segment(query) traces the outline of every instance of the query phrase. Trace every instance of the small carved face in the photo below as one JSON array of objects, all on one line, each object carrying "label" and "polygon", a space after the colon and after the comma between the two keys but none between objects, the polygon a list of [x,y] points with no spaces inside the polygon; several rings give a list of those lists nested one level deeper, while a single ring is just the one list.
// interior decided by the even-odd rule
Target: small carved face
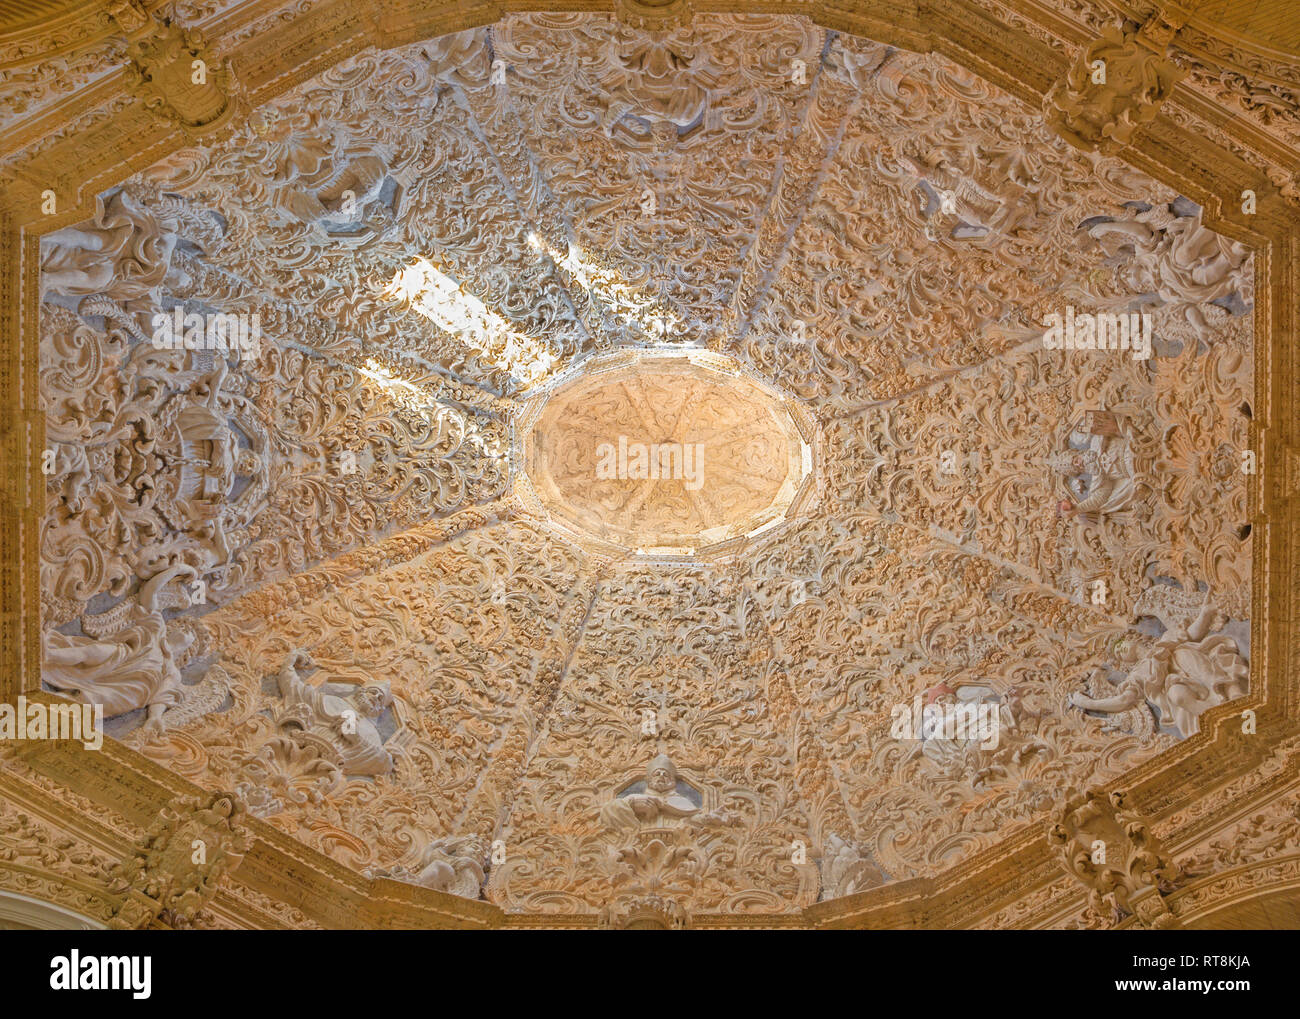
[{"label": "small carved face", "polygon": [[1114,649],[1119,663],[1130,664],[1136,662],[1138,658],[1138,648],[1133,642],[1126,639],[1122,639],[1115,643]]},{"label": "small carved face", "polygon": [[250,451],[242,451],[238,458],[235,470],[238,475],[245,476],[253,476],[260,472],[262,465],[262,460],[258,455]]},{"label": "small carved face", "polygon": [[373,717],[381,714],[386,706],[386,701],[383,693],[379,688],[370,687],[364,689],[358,694],[356,699],[359,707],[367,717]]},{"label": "small carved face", "polygon": [[674,790],[676,784],[671,772],[663,767],[657,767],[650,772],[647,781],[647,788],[657,792],[668,792]]}]

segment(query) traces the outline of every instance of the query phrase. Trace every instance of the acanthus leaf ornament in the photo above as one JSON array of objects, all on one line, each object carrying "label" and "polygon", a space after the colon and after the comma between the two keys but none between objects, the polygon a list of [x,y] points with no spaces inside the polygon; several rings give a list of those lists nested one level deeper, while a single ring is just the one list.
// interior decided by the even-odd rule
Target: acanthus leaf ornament
[{"label": "acanthus leaf ornament", "polygon": [[1064,868],[1089,889],[1091,923],[1106,927],[1136,912],[1142,919],[1163,927],[1166,910],[1149,898],[1173,891],[1186,877],[1141,816],[1126,807],[1125,793],[1091,789],[1083,793],[1072,793],[1067,799],[1057,821],[1048,827],[1048,842],[1059,848]]},{"label": "acanthus leaf ornament", "polygon": [[[473,908],[597,917],[782,914],[978,861],[1018,825],[1039,826],[1062,786],[1147,762],[1188,734],[1105,698],[1150,586],[1209,587],[1238,626],[1249,619],[1252,579],[1245,479],[1223,465],[1249,442],[1255,344],[1250,250],[1213,232],[1190,201],[1135,170],[1061,144],[1036,111],[947,59],[829,33],[802,17],[699,15],[672,50],[584,14],[537,14],[428,43],[361,52],[268,102],[222,146],[206,136],[103,195],[91,221],[47,235],[40,382],[49,458],[41,552],[46,643],[130,659],[124,644],[196,697],[163,713],[159,740],[128,732],[129,747],[207,788],[237,789],[252,814],[329,862],[476,899]],[[760,415],[719,414],[680,443],[728,433],[742,469],[818,482],[771,542],[739,540],[765,521],[748,517],[718,561],[630,562],[558,537],[514,491],[521,412],[562,371],[599,367],[591,352],[649,343],[692,347],[702,338],[770,380],[822,431],[805,449],[791,432],[768,454]],[[1038,320],[1068,298],[1081,307],[1149,309],[1161,350],[1148,361],[1044,352]],[[153,313],[259,312],[269,341],[258,360],[152,348]],[[928,695],[996,711],[1001,743],[887,736],[891,707]],[[382,294],[419,257],[447,279],[434,318]],[[702,421],[667,385],[631,398],[627,421]],[[632,789],[656,754],[683,762],[687,791]],[[1224,630],[1210,621],[1169,652],[1214,652],[1240,682]],[[459,330],[466,308],[489,311],[509,335],[474,345]],[[141,592],[169,569],[188,597],[146,612]],[[578,77],[625,82],[621,112]],[[663,499],[663,519],[700,519],[710,507]],[[676,67],[698,85],[679,106],[665,90]],[[635,212],[644,187],[663,178],[654,217]],[[492,54],[509,66],[507,97],[487,81]],[[1078,584],[1106,580],[1105,605],[1077,600]],[[815,89],[790,80],[794,58],[815,69]],[[725,511],[744,491],[693,492]],[[1095,712],[1068,707],[1086,682]]]}]

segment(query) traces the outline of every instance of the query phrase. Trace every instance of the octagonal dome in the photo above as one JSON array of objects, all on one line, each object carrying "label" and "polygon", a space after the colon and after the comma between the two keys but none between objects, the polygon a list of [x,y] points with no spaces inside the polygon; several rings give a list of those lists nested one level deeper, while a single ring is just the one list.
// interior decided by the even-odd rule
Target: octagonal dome
[{"label": "octagonal dome", "polygon": [[[1053,125],[1072,109],[1029,102],[943,55],[832,30],[800,15],[697,13],[659,31],[594,12],[512,14],[453,35],[332,52],[231,117],[223,132],[129,154],[131,173],[42,239],[38,307],[41,451],[39,543],[40,677],[45,693],[101,703],[114,755],[211,791],[226,790],[296,847],[377,880],[394,877],[513,914],[563,914],[579,924],[634,904],[637,881],[694,914],[792,916],[816,903],[979,866],[997,846],[1020,854],[1069,795],[1169,761],[1259,689],[1260,643],[1259,479],[1240,468],[1258,436],[1254,270],[1249,249],[1215,232],[1192,200],[1106,151],[1079,151]],[[1112,322],[1142,319],[1148,354],[1045,343],[1049,321]],[[1001,725],[998,742],[896,731],[898,715],[967,706]],[[260,335],[255,346],[158,345],[153,325],[222,315]],[[698,861],[669,876],[630,869],[655,839]],[[355,740],[340,739],[335,722],[348,711],[366,722]]]}]

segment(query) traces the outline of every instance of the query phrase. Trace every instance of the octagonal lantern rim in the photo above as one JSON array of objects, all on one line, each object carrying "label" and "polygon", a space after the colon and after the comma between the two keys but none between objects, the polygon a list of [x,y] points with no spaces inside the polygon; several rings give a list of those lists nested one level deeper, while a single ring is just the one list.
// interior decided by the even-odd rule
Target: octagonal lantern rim
[{"label": "octagonal lantern rim", "polygon": [[[689,565],[730,562],[743,553],[765,546],[792,524],[814,513],[823,496],[823,428],[812,410],[789,390],[738,358],[697,345],[661,344],[655,345],[629,345],[587,353],[547,380],[519,394],[519,408],[510,421],[510,451],[511,491],[526,515],[561,539],[604,561],[662,565]],[[762,521],[765,510],[756,515],[760,525],[744,533],[692,546],[634,546],[597,535],[552,513],[529,472],[534,430],[552,399],[567,390],[604,375],[632,371],[648,361],[688,361],[706,373],[724,378],[740,378],[760,391],[787,415],[803,446],[800,473],[793,496],[776,518]]]}]

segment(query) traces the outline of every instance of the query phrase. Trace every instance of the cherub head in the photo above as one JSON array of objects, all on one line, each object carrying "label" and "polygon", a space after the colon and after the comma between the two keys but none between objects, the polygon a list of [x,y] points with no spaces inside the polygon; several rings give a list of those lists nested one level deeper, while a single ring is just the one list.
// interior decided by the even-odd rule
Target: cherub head
[{"label": "cherub head", "polygon": [[1137,661],[1139,656],[1139,649],[1135,641],[1128,637],[1122,637],[1114,643],[1113,650],[1119,663],[1131,664]]}]

